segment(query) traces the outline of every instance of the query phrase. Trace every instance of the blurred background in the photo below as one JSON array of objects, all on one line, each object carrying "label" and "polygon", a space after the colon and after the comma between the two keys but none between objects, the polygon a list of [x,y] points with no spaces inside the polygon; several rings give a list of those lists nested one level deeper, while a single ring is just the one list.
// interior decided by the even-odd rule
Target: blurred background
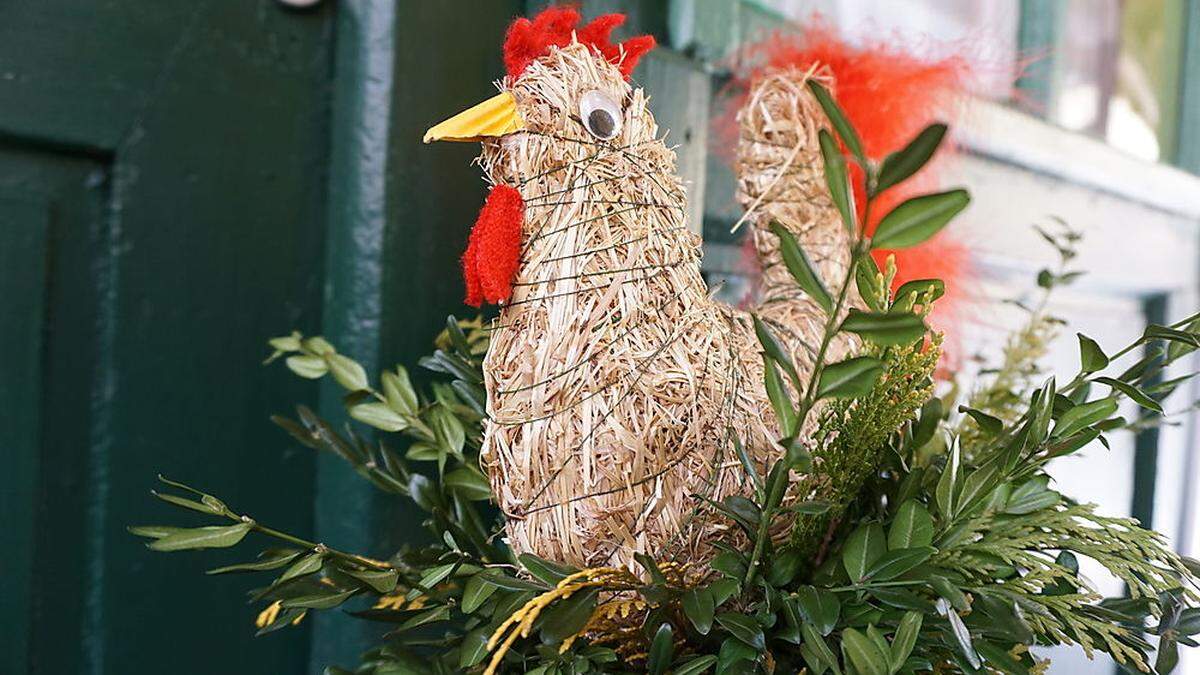
[{"label": "blurred background", "polygon": [[[147,494],[157,472],[206,489],[274,527],[381,558],[416,535],[415,514],[397,512],[337,459],[299,448],[266,419],[302,401],[339,420],[339,395],[260,364],[267,338],[293,330],[321,334],[372,370],[417,360],[451,311],[466,316],[456,262],[483,196],[472,145],[425,147],[419,141],[427,126],[481,99],[503,73],[499,47],[508,21],[545,4],[537,1],[299,0],[13,0],[0,4],[0,458],[0,514],[5,540],[0,563],[0,673],[319,673],[326,663],[355,664],[369,629],[343,617],[321,617],[256,641],[247,581],[204,578],[202,570],[234,560],[238,553],[156,555],[124,531],[128,524],[158,521],[167,509]],[[1200,0],[585,0],[583,13],[627,12],[630,32],[655,34],[661,45],[635,74],[678,150],[710,281],[724,280],[732,298],[745,286],[738,243],[727,233],[736,218],[732,178],[709,127],[738,44],[819,12],[850,38],[882,35],[973,45],[990,67],[956,136],[963,151],[944,177],[970,187],[975,201],[956,227],[977,262],[962,323],[963,365],[969,377],[976,352],[994,356],[1002,336],[1024,318],[1006,299],[1033,297],[1035,273],[1056,259],[1031,226],[1060,217],[1085,234],[1076,267],[1090,272],[1055,298],[1052,311],[1070,325],[1046,363],[1068,374],[1076,369],[1075,329],[1112,348],[1127,343],[1148,323],[1181,318],[1200,303]],[[1193,414],[1181,414],[1172,425],[1114,437],[1111,450],[1098,445],[1053,467],[1064,492],[1156,527],[1183,553],[1200,554],[1198,431]],[[1055,655],[1054,673],[1116,672],[1073,652]],[[1091,570],[1102,591],[1120,595],[1120,585]],[[1182,672],[1200,673],[1200,659],[1186,653]],[[1196,393],[1184,390],[1167,410],[1185,407]]]}]

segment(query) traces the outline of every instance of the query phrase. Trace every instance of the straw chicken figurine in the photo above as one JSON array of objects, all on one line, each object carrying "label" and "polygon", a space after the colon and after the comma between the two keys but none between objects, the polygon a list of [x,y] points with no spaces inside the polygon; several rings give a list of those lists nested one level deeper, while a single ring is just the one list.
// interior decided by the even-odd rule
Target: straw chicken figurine
[{"label": "straw chicken figurine", "polygon": [[[761,471],[782,453],[773,440],[780,434],[763,383],[763,364],[750,315],[713,300],[700,274],[700,238],[688,228],[684,192],[673,151],[664,144],[643,91],[628,81],[637,59],[655,45],[648,35],[613,44],[608,37],[625,16],[606,14],[581,27],[575,9],[552,6],[531,20],[518,18],[509,28],[503,51],[508,74],[496,96],[429,129],[424,141],[482,141],[479,163],[491,187],[462,260],[468,302],[501,304],[484,367],[488,413],[480,459],[507,520],[507,536],[512,549],[579,566],[632,565],[636,552],[659,560],[694,561],[716,542],[736,534],[695,495],[716,499],[751,489],[731,442],[735,433]],[[772,247],[763,244],[764,261],[778,278],[778,295],[757,310],[793,356],[801,373],[811,372],[808,345],[819,338],[820,309],[779,275]],[[797,230],[802,244],[827,243],[819,267],[840,275],[847,262],[842,235]],[[811,194],[819,209],[831,210],[827,194]]]}]

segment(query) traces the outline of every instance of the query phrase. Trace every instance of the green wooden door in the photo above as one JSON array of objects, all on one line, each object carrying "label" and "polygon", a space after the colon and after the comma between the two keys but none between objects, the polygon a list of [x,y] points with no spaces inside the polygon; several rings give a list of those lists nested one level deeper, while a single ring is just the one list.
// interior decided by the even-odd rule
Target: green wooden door
[{"label": "green wooden door", "polygon": [[334,458],[314,456],[273,427],[266,418],[303,401],[336,418],[340,397],[300,382],[280,367],[261,369],[265,339],[295,329],[324,335],[371,367],[417,359],[461,296],[455,264],[484,193],[468,147],[430,149],[419,143],[425,127],[485,95],[502,72],[500,48],[505,27],[524,2],[484,2],[466,17],[443,3],[378,0],[324,0],[305,10],[288,9],[280,0],[15,0],[0,4],[0,421],[0,521],[4,526],[0,581],[0,673],[319,673],[326,663],[350,664],[384,629],[340,616],[315,617],[295,628],[254,639],[255,608],[245,602],[253,577],[204,577],[204,569],[245,558],[247,551],[153,554],[124,530],[128,524],[177,520],[181,515],[148,495],[158,471],[219,494],[233,507],[273,526],[375,556],[386,556],[418,528],[411,515],[396,511]]},{"label": "green wooden door", "polygon": [[293,13],[270,1],[29,0],[0,4],[0,457],[0,507],[5,553],[0,559],[0,673],[211,673],[229,669],[258,673],[302,672],[308,662],[305,631],[253,642],[253,610],[244,603],[248,580],[214,581],[201,574],[222,556],[153,556],[123,530],[126,525],[168,516],[147,493],[158,471],[224,492],[239,507],[298,531],[311,531],[313,517],[305,497],[312,489],[314,458],[290,445],[265,422],[266,415],[314,393],[288,377],[259,368],[264,338],[294,326],[319,329],[331,57],[330,8]]}]

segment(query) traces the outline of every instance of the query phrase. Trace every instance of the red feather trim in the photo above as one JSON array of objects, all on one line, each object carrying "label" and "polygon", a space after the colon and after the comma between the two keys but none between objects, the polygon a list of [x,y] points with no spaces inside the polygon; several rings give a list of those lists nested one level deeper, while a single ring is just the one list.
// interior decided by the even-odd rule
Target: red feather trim
[{"label": "red feather trim", "polygon": [[637,36],[622,43],[613,43],[610,36],[613,30],[627,20],[625,14],[610,14],[598,16],[586,25],[577,28],[581,17],[577,10],[568,6],[550,6],[531,19],[517,18],[508,28],[503,48],[505,67],[510,78],[518,78],[529,64],[548,53],[552,47],[562,47],[570,44],[573,38],[580,43],[591,47],[607,60],[616,66],[627,80],[641,57],[656,46],[656,40],[650,35]]},{"label": "red feather trim", "polygon": [[519,268],[521,247],[521,230],[524,214],[523,200],[517,189],[504,185],[497,185],[492,188],[471,231],[468,246],[461,260],[466,291],[465,303],[478,308],[484,301],[495,305],[511,298],[513,281]]}]

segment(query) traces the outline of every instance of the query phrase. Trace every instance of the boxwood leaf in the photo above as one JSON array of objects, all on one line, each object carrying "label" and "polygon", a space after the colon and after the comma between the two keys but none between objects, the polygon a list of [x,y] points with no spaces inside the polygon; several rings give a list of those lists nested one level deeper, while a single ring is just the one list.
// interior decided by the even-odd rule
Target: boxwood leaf
[{"label": "boxwood leaf", "polygon": [[760,652],[765,650],[765,637],[762,627],[752,618],[743,614],[731,612],[724,612],[716,616],[716,621],[732,635],[747,645]]},{"label": "boxwood leaf", "polygon": [[914,648],[924,618],[921,613],[914,611],[909,611],[904,615],[898,626],[890,648],[889,660],[892,672],[898,672]]},{"label": "boxwood leaf", "polygon": [[552,586],[558,583],[571,574],[579,571],[578,569],[549,561],[530,553],[524,553],[517,557],[522,566],[536,578]]},{"label": "boxwood leaf", "polygon": [[892,550],[927,546],[932,542],[933,534],[933,525],[931,516],[925,506],[918,501],[911,499],[901,504],[891,525],[888,532],[888,548]]},{"label": "boxwood leaf", "polygon": [[828,90],[814,79],[810,78],[807,83],[811,91],[840,138],[853,155],[865,164],[865,157],[861,141],[838,104]]},{"label": "boxwood leaf", "polygon": [[876,642],[860,632],[852,628],[846,628],[842,633],[842,648],[848,659],[854,666],[855,670],[862,675],[889,675],[890,670],[889,661],[889,655],[881,651]]},{"label": "boxwood leaf", "polygon": [[949,191],[914,197],[900,204],[882,218],[871,240],[872,248],[899,249],[914,246],[927,240],[939,231],[969,204],[970,198],[966,190],[957,189]]},{"label": "boxwood leaf", "polygon": [[872,564],[865,574],[865,578],[875,581],[886,581],[902,575],[929,559],[936,550],[928,546],[912,548],[904,548],[888,551]]},{"label": "boxwood leaf", "polygon": [[845,159],[842,155],[836,141],[824,128],[818,131],[818,140],[823,161],[825,182],[830,194],[831,200],[837,209],[847,230],[853,232],[855,228],[855,214],[851,203],[852,195],[849,185]]},{"label": "boxwood leaf", "polygon": [[909,312],[884,313],[880,312],[865,312],[855,309],[851,309],[841,326],[840,330],[854,333],[878,345],[885,346],[910,344],[920,338],[928,328],[921,317]]},{"label": "boxwood leaf", "polygon": [[1109,359],[1102,350],[1098,343],[1081,333],[1077,333],[1077,336],[1079,344],[1081,368],[1082,372],[1088,373],[1102,370],[1109,365]]},{"label": "boxwood leaf", "polygon": [[647,672],[651,675],[662,675],[670,664],[673,653],[673,631],[670,624],[664,622],[658,628],[651,642],[647,659]]},{"label": "boxwood leaf", "polygon": [[708,635],[714,619],[715,605],[713,595],[707,587],[698,587],[685,592],[682,597],[682,607],[685,615],[701,635]]},{"label": "boxwood leaf", "polygon": [[183,529],[165,536],[147,544],[150,549],[163,552],[186,550],[214,548],[225,548],[233,546],[240,542],[253,528],[253,523],[244,522],[233,525],[225,526],[211,526]]},{"label": "boxwood leaf", "polygon": [[714,665],[719,660],[716,655],[709,654],[707,655],[699,656],[686,660],[674,668],[673,675],[699,675]]},{"label": "boxwood leaf", "polygon": [[828,635],[836,625],[840,614],[841,604],[837,596],[830,591],[809,586],[803,586],[797,589],[795,596],[798,608],[806,622],[814,626],[820,635]]},{"label": "boxwood leaf", "polygon": [[902,149],[887,156],[882,163],[874,190],[877,194],[909,178],[923,167],[932,156],[941,142],[947,130],[946,124],[936,123],[925,128]]},{"label": "boxwood leaf", "polygon": [[801,382],[792,360],[776,340],[770,331],[757,315],[752,315],[755,332],[765,354],[781,366],[785,370],[798,392],[802,387]]},{"label": "boxwood leaf", "polygon": [[1164,412],[1160,403],[1141,390],[1133,385],[1114,378],[1106,377],[1097,377],[1094,381],[1100,383],[1105,384],[1122,393],[1142,407],[1162,414]]},{"label": "boxwood leaf", "polygon": [[481,573],[471,577],[465,583],[461,605],[462,611],[467,614],[471,614],[494,594],[498,588],[495,584],[488,583],[486,574]]},{"label": "boxwood leaf", "polygon": [[816,398],[856,398],[869,394],[883,371],[883,364],[878,358],[867,356],[858,356],[825,366],[820,373]]},{"label": "boxwood leaf", "polygon": [[1060,416],[1053,430],[1052,438],[1065,438],[1092,425],[1104,420],[1116,412],[1118,407],[1117,402],[1110,397],[1104,398],[1074,406]]},{"label": "boxwood leaf", "polygon": [[867,523],[860,526],[850,534],[842,551],[842,562],[852,582],[861,581],[871,567],[887,550],[885,535],[881,526],[877,523]]},{"label": "boxwood leaf", "polygon": [[791,274],[801,288],[828,313],[833,310],[833,300],[820,278],[812,263],[796,240],[794,235],[785,227],[777,221],[772,221],[769,226],[772,232],[780,239],[780,250],[785,264]]},{"label": "boxwood leaf", "polygon": [[580,632],[591,617],[596,605],[599,589],[592,588],[577,592],[568,597],[556,602],[546,611],[541,629],[542,640],[549,644],[556,644]]}]

